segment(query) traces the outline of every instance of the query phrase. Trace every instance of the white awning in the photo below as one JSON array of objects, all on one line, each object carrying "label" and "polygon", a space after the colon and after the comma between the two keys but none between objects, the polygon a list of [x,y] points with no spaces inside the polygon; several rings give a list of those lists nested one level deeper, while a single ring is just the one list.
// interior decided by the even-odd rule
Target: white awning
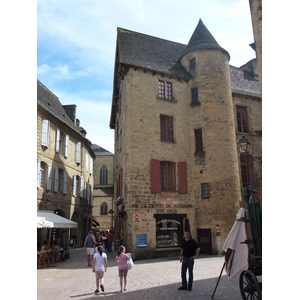
[{"label": "white awning", "polygon": [[46,219],[42,217],[37,217],[37,228],[49,228],[53,227],[53,223],[48,221],[46,221]]},{"label": "white awning", "polygon": [[[53,226],[45,226],[45,227],[64,228],[77,228],[77,223],[66,218],[60,216],[56,214],[52,211],[48,211],[38,210],[37,213],[37,217],[44,218],[47,223],[48,221],[48,225],[50,225],[49,222],[52,223]],[[38,227],[41,228],[43,227]]]}]

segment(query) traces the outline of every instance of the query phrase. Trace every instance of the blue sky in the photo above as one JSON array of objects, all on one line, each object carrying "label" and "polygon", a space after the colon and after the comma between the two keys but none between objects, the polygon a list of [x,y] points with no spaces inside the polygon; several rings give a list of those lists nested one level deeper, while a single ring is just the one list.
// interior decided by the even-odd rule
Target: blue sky
[{"label": "blue sky", "polygon": [[37,78],[59,98],[62,104],[77,104],[77,117],[87,132],[87,138],[92,142],[114,153],[114,130],[109,128],[109,124],[111,108],[117,27],[120,27],[180,43],[187,44],[200,18],[219,44],[228,51],[231,57],[229,64],[239,67],[255,57],[255,53],[248,45],[254,41],[248,0],[215,0],[211,1],[203,0],[194,1],[188,0],[183,1],[165,0],[140,1],[110,0],[66,0],[62,1],[54,0],[37,0]]}]

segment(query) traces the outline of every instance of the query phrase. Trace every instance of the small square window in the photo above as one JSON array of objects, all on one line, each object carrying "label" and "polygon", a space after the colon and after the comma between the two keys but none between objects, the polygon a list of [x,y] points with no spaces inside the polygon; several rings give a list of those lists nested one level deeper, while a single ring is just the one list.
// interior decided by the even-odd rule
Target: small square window
[{"label": "small square window", "polygon": [[209,187],[209,183],[205,183],[201,184],[202,195],[202,199],[209,199],[210,190]]},{"label": "small square window", "polygon": [[196,67],[196,62],[195,58],[194,58],[190,60],[190,70],[197,68]]}]

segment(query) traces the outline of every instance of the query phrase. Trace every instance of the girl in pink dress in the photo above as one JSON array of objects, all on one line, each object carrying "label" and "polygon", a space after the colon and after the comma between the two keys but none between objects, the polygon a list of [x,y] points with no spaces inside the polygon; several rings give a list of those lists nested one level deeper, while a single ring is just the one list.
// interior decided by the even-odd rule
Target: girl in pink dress
[{"label": "girl in pink dress", "polygon": [[[130,259],[131,255],[132,254],[128,253],[126,255],[125,250],[126,250],[124,246],[122,245],[119,247],[118,254],[116,257],[116,263],[119,263],[118,269],[119,273],[120,281],[120,285],[121,289],[120,292],[127,291],[126,285],[127,283],[127,272],[128,274],[127,261]],[[124,278],[124,290],[122,290],[123,284],[123,276]]]}]

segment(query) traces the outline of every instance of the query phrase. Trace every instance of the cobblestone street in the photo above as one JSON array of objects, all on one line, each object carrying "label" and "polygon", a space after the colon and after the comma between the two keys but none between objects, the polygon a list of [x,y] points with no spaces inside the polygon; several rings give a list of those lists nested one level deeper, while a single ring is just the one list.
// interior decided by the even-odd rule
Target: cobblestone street
[{"label": "cobblestone street", "polygon": [[[115,262],[116,252],[108,253],[108,269],[104,276],[104,283],[105,291],[98,294],[93,293],[96,288],[95,279],[95,275],[92,271],[92,268],[87,266],[86,252],[80,247],[70,251],[70,258],[64,262],[53,263],[47,266],[37,269],[37,299],[43,300],[52,299],[72,299],[76,300],[87,299],[97,299],[101,298],[110,299],[189,299],[210,299],[215,287],[224,262],[224,257],[199,255],[194,264],[194,281],[192,291],[177,291],[181,284],[181,274],[180,276],[181,265],[178,258],[166,258],[143,260],[136,261],[133,269],[128,271],[127,284],[128,291],[120,293],[119,279],[118,274],[118,267]],[[229,281],[224,271],[213,299],[217,300],[226,299],[234,300],[241,299],[238,282],[239,275]]]}]

